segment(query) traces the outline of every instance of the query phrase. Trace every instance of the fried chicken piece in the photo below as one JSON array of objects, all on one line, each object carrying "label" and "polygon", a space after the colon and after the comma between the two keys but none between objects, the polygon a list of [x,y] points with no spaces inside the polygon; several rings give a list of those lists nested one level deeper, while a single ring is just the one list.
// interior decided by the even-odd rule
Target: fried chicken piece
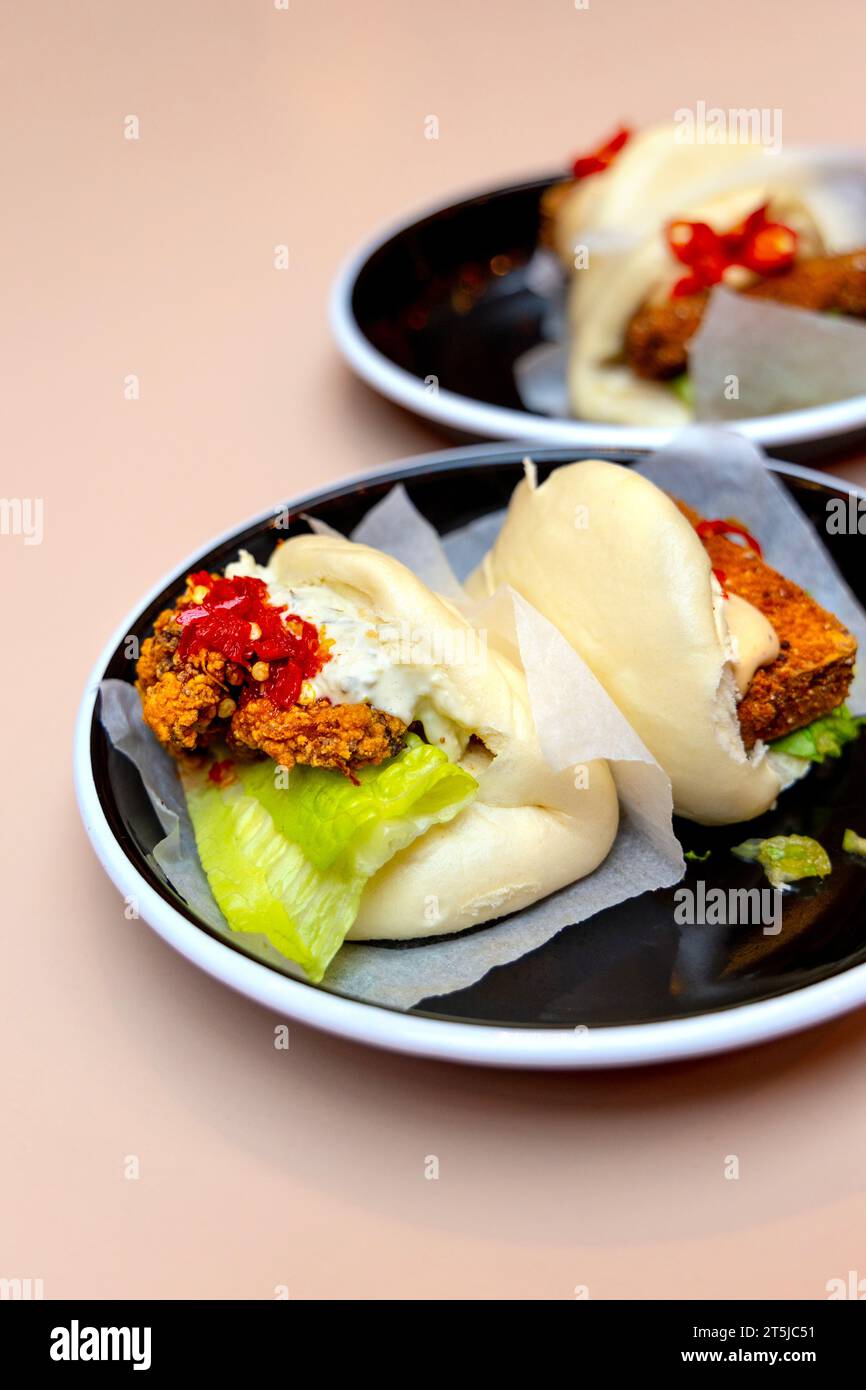
[{"label": "fried chicken piece", "polygon": [[[179,650],[182,629],[178,616],[191,604],[200,603],[201,594],[190,580],[174,608],[161,611],[155,622],[153,635],[143,642],[137,669],[137,684],[145,721],[172,755],[182,758],[222,738],[236,758],[270,757],[288,768],[297,763],[338,769],[346,774],[366,763],[377,764],[394,755],[402,745],[407,726],[397,718],[366,704],[334,705],[327,699],[307,700],[284,710],[263,693],[263,684],[255,677],[256,663],[250,669],[207,647],[181,656]],[[269,662],[260,664],[269,674]]]},{"label": "fried chicken piece", "polygon": [[177,654],[181,633],[177,615],[196,600],[190,582],[174,608],[163,610],[155,620],[153,636],[143,642],[136,670],[136,686],[141,697],[143,717],[158,739],[175,756],[182,756],[204,746],[223,731],[217,720],[227,720],[235,710],[236,688],[244,679],[244,670],[218,652],[204,650],[180,660]]},{"label": "fried chicken piece", "polygon": [[232,717],[228,742],[232,750],[259,750],[289,769],[296,763],[334,769],[348,774],[363,764],[378,764],[397,753],[402,745],[408,727],[398,718],[366,704],[334,705],[324,698],[282,710],[264,695],[247,701]]},{"label": "fried chicken piece", "polygon": [[148,684],[145,679],[158,667],[159,658],[145,642],[142,648],[137,685],[141,699],[143,717],[158,739],[175,757],[205,746],[223,730],[215,724],[218,718],[224,719],[234,711],[235,703],[229,692],[227,670],[232,664],[218,652],[202,651],[174,669],[166,669]]},{"label": "fried chicken piece", "polygon": [[[724,589],[748,601],[768,619],[779,637],[781,652],[774,662],[757,670],[737,709],[744,745],[750,750],[759,739],[766,742],[778,739],[826,715],[845,700],[852,678],[858,643],[842,623],[794,583],[767,565],[754,551],[720,534],[701,538],[713,567],[724,574]],[[693,526],[703,519],[681,501],[673,500]]]},{"label": "fried chicken piece", "polygon": [[[762,279],[737,292],[747,297],[768,300],[817,312],[834,312],[853,317],[866,317],[866,247],[848,254],[808,258],[796,263],[789,271]],[[638,376],[664,381],[682,374],[688,368],[688,343],[700,325],[709,300],[709,290],[655,304],[645,303],[632,318],[626,330],[625,359]]]},{"label": "fried chicken piece", "polygon": [[695,294],[673,298],[658,304],[644,304],[631,319],[626,330],[625,355],[629,366],[639,377],[656,380],[668,380],[683,374],[688,368],[688,344],[699,327],[709,299],[709,291],[705,290]]},{"label": "fried chicken piece", "polygon": [[769,300],[816,312],[834,312],[853,317],[866,317],[866,248],[861,248],[851,253],[808,258],[796,263],[788,272],[762,279],[742,292],[749,297]]}]

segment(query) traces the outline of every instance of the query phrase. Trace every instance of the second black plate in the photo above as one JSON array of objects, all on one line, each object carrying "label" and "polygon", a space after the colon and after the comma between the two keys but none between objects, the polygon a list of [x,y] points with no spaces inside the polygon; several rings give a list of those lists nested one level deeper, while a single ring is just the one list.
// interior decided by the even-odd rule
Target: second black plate
[{"label": "second black plate", "polygon": [[[388,398],[458,434],[485,439],[515,439],[579,449],[657,447],[669,431],[543,416],[526,410],[515,387],[514,363],[530,348],[542,342],[543,301],[527,284],[527,266],[537,245],[540,197],[555,175],[525,183],[485,192],[433,211],[384,234],[352,258],[338,278],[332,294],[331,321],[337,343],[350,365],[362,378]],[[814,408],[741,421],[737,428],[772,452],[783,447],[786,458],[819,459],[866,441],[866,395]]]}]

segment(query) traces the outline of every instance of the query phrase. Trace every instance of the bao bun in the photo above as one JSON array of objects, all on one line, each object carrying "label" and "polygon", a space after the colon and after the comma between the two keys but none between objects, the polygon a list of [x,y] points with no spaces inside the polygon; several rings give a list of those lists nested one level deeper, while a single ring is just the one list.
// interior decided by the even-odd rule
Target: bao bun
[{"label": "bao bun", "polygon": [[476,735],[460,762],[480,782],[477,797],[454,821],[429,831],[376,874],[363,893],[359,915],[349,935],[351,940],[415,938],[457,932],[516,911],[592,872],[606,856],[618,831],[618,803],[611,773],[603,760],[589,763],[587,787],[577,787],[572,771],[554,772],[540,752],[523,672],[498,651],[468,640],[473,631],[465,619],[395,559],[366,546],[333,536],[299,536],[278,548],[270,563],[282,585],[324,583],[356,598],[380,620],[436,639],[428,644],[436,652],[472,653],[472,658],[438,663],[423,673],[438,713]]},{"label": "bao bun", "polygon": [[769,761],[765,744],[747,754],[740,734],[724,599],[712,576],[709,558],[698,536],[672,500],[655,485],[626,467],[595,460],[560,467],[539,487],[526,478],[516,489],[496,544],[470,582],[471,592],[491,592],[501,583],[509,583],[558,627],[593,671],[671,780],[676,812],[704,824],[731,824],[758,816],[772,806],[783,784]]}]

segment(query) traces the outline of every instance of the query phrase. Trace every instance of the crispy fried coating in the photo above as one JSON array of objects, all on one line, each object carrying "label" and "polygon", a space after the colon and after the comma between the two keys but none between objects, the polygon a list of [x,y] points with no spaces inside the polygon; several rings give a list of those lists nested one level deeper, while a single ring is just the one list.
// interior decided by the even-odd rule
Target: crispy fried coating
[{"label": "crispy fried coating", "polygon": [[176,757],[202,746],[216,716],[221,696],[218,688],[204,671],[185,679],[173,671],[168,671],[146,686],[139,679],[137,686],[141,698],[143,718],[158,739]]},{"label": "crispy fried coating", "polygon": [[[214,650],[201,650],[181,658],[178,651],[181,634],[178,614],[196,599],[190,583],[174,608],[161,611],[155,622],[153,635],[143,642],[137,668],[137,682],[145,721],[172,755],[181,758],[206,748],[217,739],[225,740],[234,756],[242,758],[269,757],[289,768],[298,762],[312,766],[334,768],[348,774],[365,763],[378,764],[401,749],[407,726],[396,717],[365,704],[333,705],[326,699],[307,701],[284,711],[259,691],[261,686],[244,667]],[[242,705],[238,701],[244,687],[254,693]]]},{"label": "crispy fried coating", "polygon": [[762,279],[742,292],[749,297],[770,300],[817,312],[833,312],[854,317],[866,317],[866,247],[850,253],[807,258],[797,262],[788,272]]},{"label": "crispy fried coating", "polygon": [[[829,713],[845,700],[852,678],[858,643],[842,623],[799,587],[766,564],[755,552],[723,535],[702,538],[713,568],[723,572],[725,589],[748,601],[768,619],[780,639],[781,653],[775,661],[758,669],[737,708],[745,747],[750,750],[758,740],[769,742],[792,732]],[[676,505],[694,526],[702,518],[679,500]]]},{"label": "crispy fried coating", "polygon": [[298,704],[287,710],[279,708],[266,697],[252,698],[233,715],[228,742],[231,749],[261,751],[288,769],[298,762],[309,766],[330,768],[349,773],[363,764],[379,764],[399,751],[408,727],[398,718],[365,704],[333,705],[323,698],[307,704]]},{"label": "crispy fried coating", "polygon": [[141,697],[143,717],[161,743],[176,757],[201,749],[222,732],[218,722],[220,708],[224,719],[229,712],[226,700],[233,701],[244,678],[244,670],[216,651],[201,651],[180,661],[177,652],[181,631],[177,617],[194,599],[190,583],[174,608],[163,610],[155,621],[153,635],[143,641],[137,668],[137,688]]},{"label": "crispy fried coating", "polygon": [[[866,317],[866,251],[865,247],[849,254],[808,258],[798,262],[787,272],[762,279],[737,292],[749,298],[763,299],[818,312],[834,312],[853,317]],[[648,379],[665,380],[681,375],[688,368],[688,343],[700,325],[711,292],[705,291],[655,304],[645,303],[631,319],[626,332],[625,349],[626,360],[637,375]]]},{"label": "crispy fried coating", "polygon": [[671,299],[658,304],[645,303],[631,319],[626,330],[625,354],[628,364],[637,375],[645,379],[667,380],[683,374],[688,368],[688,344],[699,327],[709,299],[709,291],[704,290],[694,294]]}]

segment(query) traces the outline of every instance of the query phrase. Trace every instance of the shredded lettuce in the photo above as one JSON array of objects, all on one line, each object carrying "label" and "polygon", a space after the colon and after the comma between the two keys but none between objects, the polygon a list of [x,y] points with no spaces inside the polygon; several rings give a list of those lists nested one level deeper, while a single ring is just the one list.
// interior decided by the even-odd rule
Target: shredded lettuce
[{"label": "shredded lettuce", "polygon": [[667,383],[676,396],[690,409],[694,409],[694,389],[693,382],[688,372],[684,372]]},{"label": "shredded lettuce", "polygon": [[709,849],[701,853],[693,850],[689,850],[684,853],[684,857],[687,861],[698,862],[706,862],[711,856],[712,851]]},{"label": "shredded lettuce", "polygon": [[826,716],[814,721],[806,727],[772,742],[770,746],[773,751],[815,762],[823,763],[826,757],[839,757],[844,745],[856,739],[866,718],[852,716],[843,703]]},{"label": "shredded lettuce", "polygon": [[446,754],[410,733],[401,752],[383,764],[359,769],[356,785],[337,771],[297,766],[288,773],[270,761],[234,764],[231,778],[219,785],[208,779],[208,768],[182,771],[182,779],[201,862],[218,905],[233,931],[261,933],[287,958],[301,965],[311,980],[318,983],[355,921],[366,882],[393,856],[435,825],[449,822],[474,798],[478,783],[465,770],[448,761]]},{"label": "shredded lettuce", "polygon": [[824,877],[832,873],[832,865],[828,855],[820,843],[809,837],[793,834],[786,836],[779,835],[765,839],[750,839],[732,848],[731,853],[736,857],[747,862],[758,862],[763,866],[769,881],[774,888],[808,877]]}]

